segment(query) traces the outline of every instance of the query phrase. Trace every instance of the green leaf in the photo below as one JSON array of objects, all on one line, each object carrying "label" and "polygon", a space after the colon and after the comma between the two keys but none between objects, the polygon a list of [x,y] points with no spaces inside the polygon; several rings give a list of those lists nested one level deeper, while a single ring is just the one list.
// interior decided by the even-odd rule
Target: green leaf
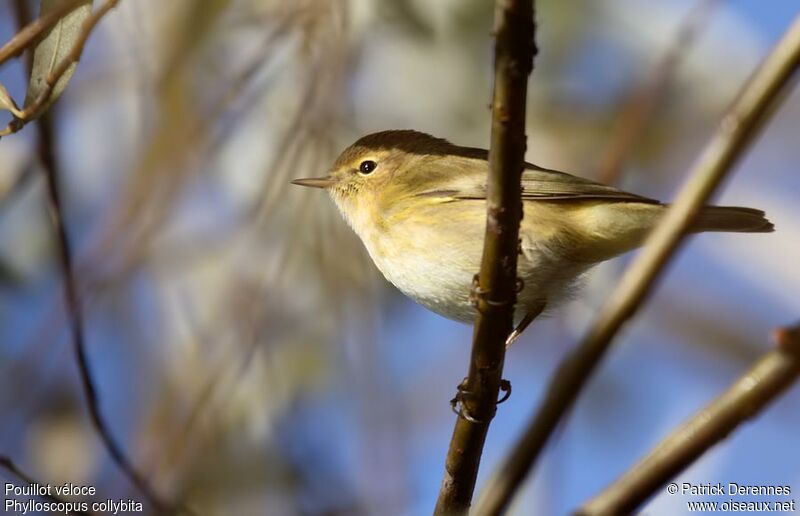
[{"label": "green leaf", "polygon": [[[87,0],[60,19],[37,45],[34,51],[31,76],[26,95],[25,107],[34,102],[47,88],[46,79],[64,58],[69,55],[80,35],[84,21],[92,14],[92,0]],[[38,116],[48,108],[60,95],[66,87],[76,68],[76,63],[68,68],[55,85],[47,103],[34,116]],[[40,17],[56,9],[65,0],[41,0]]]}]

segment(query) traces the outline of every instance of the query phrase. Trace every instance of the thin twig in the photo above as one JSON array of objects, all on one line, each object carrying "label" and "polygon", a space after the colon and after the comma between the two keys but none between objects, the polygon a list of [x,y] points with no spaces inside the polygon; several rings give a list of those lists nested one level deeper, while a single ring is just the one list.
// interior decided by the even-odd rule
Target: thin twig
[{"label": "thin twig", "polygon": [[601,157],[596,175],[601,182],[611,184],[615,183],[622,170],[625,158],[630,154],[630,150],[639,142],[646,124],[651,118],[671,83],[671,78],[693,44],[711,19],[711,15],[719,4],[719,0],[698,0],[678,28],[670,45],[654,67],[628,97],[621,110],[605,151]]},{"label": "thin twig", "polygon": [[[4,468],[23,481],[28,485],[43,486],[47,484],[38,481],[23,471],[8,457],[4,455],[0,455],[0,467]],[[67,505],[69,502],[53,495],[45,493],[45,494],[37,495],[50,502]],[[71,514],[83,516],[88,516],[90,513],[80,510],[71,510],[66,514]]]},{"label": "thin twig", "polygon": [[776,348],[765,355],[724,393],[661,442],[643,459],[609,487],[583,505],[577,514],[587,516],[631,514],[667,482],[674,477],[714,445],[723,440],[741,424],[754,417],[794,383],[800,374],[800,324],[792,328],[779,329],[775,332]]},{"label": "thin twig", "polygon": [[35,42],[48,30],[54,25],[63,17],[87,0],[66,0],[56,8],[45,15],[27,24],[18,32],[5,44],[0,49],[0,64],[4,64],[7,60],[16,56]]},{"label": "thin twig", "polygon": [[112,9],[116,6],[119,0],[108,0],[89,16],[84,22],[80,35],[68,54],[60,61],[56,67],[45,79],[45,86],[38,96],[23,108],[7,126],[0,133],[1,137],[18,131],[30,121],[39,116],[42,109],[48,102],[55,86],[65,73],[80,60],[86,41],[99,21]]},{"label": "thin twig", "polygon": [[771,111],[779,102],[800,62],[800,17],[798,17],[779,43],[746,85],[721,123],[719,128],[696,164],[675,203],[649,237],[643,250],[622,278],[619,286],[602,309],[595,322],[579,345],[559,366],[551,379],[541,406],[524,433],[495,474],[490,478],[476,506],[475,514],[498,514],[506,507],[540,454],[552,433],[573,403],[607,350],[617,332],[641,307],[667,263],[674,255],[698,212],[744,152]]},{"label": "thin twig", "polygon": [[495,413],[501,383],[506,339],[511,332],[516,298],[516,274],[520,221],[522,217],[521,180],[526,146],[525,125],[527,84],[536,52],[535,39],[534,6],[532,0],[497,0],[495,10],[495,74],[489,171],[487,182],[487,220],[482,260],[474,295],[477,308],[469,373],[456,399],[461,405],[446,459],[445,472],[435,510],[436,514],[462,513],[468,509],[471,502],[483,447],[490,423]]}]

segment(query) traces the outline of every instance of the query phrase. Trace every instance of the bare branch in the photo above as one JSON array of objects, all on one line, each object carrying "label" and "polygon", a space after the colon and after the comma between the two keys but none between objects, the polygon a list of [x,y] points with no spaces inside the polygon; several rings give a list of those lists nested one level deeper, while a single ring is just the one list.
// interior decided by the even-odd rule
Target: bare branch
[{"label": "bare branch", "polygon": [[754,417],[794,383],[800,374],[800,323],[794,327],[780,329],[775,332],[776,348],[766,354],[744,375],[725,392],[660,443],[643,459],[604,491],[583,505],[578,514],[588,516],[631,514],[669,480],[679,473],[714,445],[723,440],[741,424]]},{"label": "bare branch", "polygon": [[536,51],[533,0],[497,0],[495,11],[495,79],[489,164],[486,231],[480,272],[473,292],[477,308],[469,373],[456,399],[461,405],[446,460],[444,477],[435,511],[436,515],[465,512],[470,505],[483,448],[490,422],[494,415],[501,384],[506,339],[512,330],[516,292],[516,275],[520,221],[522,217],[521,180],[526,145],[525,124],[527,84]]},{"label": "bare branch", "polygon": [[649,237],[643,250],[622,278],[619,286],[602,309],[595,322],[577,348],[562,362],[553,375],[541,406],[524,433],[495,474],[490,478],[476,506],[475,514],[497,514],[505,508],[535,462],[554,430],[573,403],[604,355],[617,332],[641,307],[667,263],[674,255],[701,207],[705,204],[755,136],[763,121],[780,100],[800,62],[800,17],[798,17],[779,43],[746,85],[695,165],[688,181],[680,193],[675,203]]},{"label": "bare branch", "polygon": [[16,56],[35,42],[48,30],[67,14],[86,1],[84,0],[65,0],[62,4],[52,11],[28,24],[16,34],[4,45],[0,49],[0,64],[4,64],[7,60]]}]

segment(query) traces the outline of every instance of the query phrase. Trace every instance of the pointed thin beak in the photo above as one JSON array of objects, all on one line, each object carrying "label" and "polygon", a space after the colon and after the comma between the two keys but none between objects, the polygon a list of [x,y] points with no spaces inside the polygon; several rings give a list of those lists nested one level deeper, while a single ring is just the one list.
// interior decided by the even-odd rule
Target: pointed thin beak
[{"label": "pointed thin beak", "polygon": [[291,183],[297,185],[308,187],[320,188],[324,189],[330,187],[337,181],[329,176],[326,177],[314,178],[305,178],[292,180]]}]

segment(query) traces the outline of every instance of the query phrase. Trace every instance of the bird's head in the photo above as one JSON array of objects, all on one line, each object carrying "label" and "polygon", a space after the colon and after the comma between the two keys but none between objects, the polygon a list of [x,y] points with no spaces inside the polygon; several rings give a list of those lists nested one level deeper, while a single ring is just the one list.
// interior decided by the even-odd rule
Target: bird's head
[{"label": "bird's head", "polygon": [[327,176],[293,180],[292,184],[326,189],[345,218],[359,234],[363,228],[371,228],[379,224],[383,212],[402,203],[431,188],[445,175],[453,173],[447,166],[437,166],[444,159],[465,148],[456,146],[443,139],[436,138],[427,134],[411,130],[390,130],[371,134],[361,138],[342,152],[332,166]]}]

